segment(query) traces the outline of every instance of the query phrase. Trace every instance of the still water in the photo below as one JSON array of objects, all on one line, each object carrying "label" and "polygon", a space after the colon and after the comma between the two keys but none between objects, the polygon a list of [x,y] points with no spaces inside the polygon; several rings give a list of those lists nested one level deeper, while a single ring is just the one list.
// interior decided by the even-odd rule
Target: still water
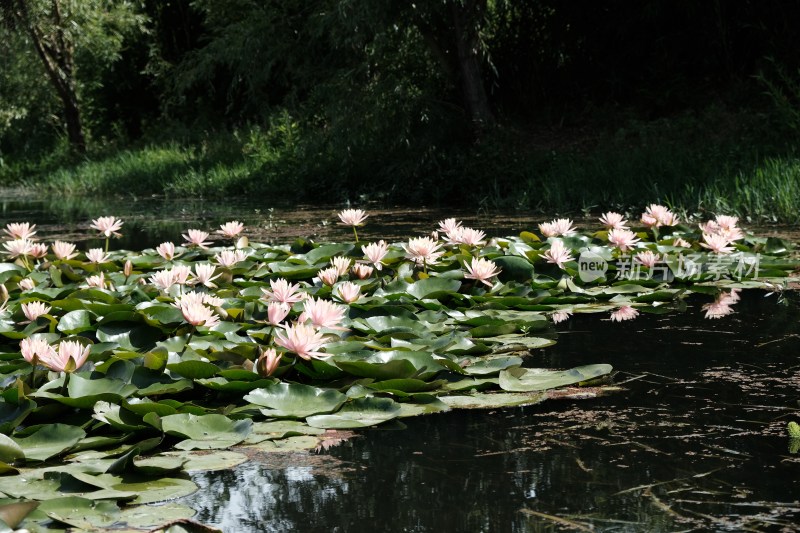
[{"label": "still water", "polygon": [[[686,312],[663,315],[643,314],[631,322],[612,323],[603,315],[576,315],[558,326],[558,344],[535,353],[526,364],[543,367],[568,367],[593,363],[611,363],[625,391],[600,399],[551,401],[537,406],[486,411],[462,411],[404,420],[404,424],[359,431],[356,437],[317,453],[264,454],[230,471],[195,474],[194,479],[202,490],[181,500],[199,511],[196,519],[229,532],[286,531],[501,531],[797,531],[800,527],[800,453],[793,449],[785,429],[788,420],[800,421],[800,297],[793,293],[765,297],[763,292],[750,291],[735,305],[735,313],[715,320],[705,319],[701,306],[712,298],[691,298]],[[349,238],[347,230],[335,224],[336,208],[273,208],[265,198],[221,202],[122,198],[114,200],[13,198],[0,199],[0,222],[27,221],[38,223],[44,239],[84,240],[90,219],[109,214],[125,219],[124,236],[113,248],[138,249],[169,240],[177,243],[187,228],[214,230],[219,223],[238,218],[250,228],[252,240],[284,243],[300,236],[320,240]],[[502,217],[481,212],[374,210],[369,224],[359,232],[364,238],[405,238],[429,232],[443,216],[456,216],[492,235],[514,234],[545,219],[525,213]],[[102,241],[83,240],[81,247],[100,246]]]},{"label": "still water", "polygon": [[797,301],[778,305],[777,298],[750,291],[737,305],[736,313],[717,320],[704,320],[699,298],[683,314],[643,315],[631,322],[613,323],[597,315],[577,315],[559,326],[558,344],[534,354],[532,366],[562,367],[601,362],[612,363],[625,392],[595,400],[560,400],[523,408],[449,413],[405,420],[406,428],[374,429],[321,453],[258,458],[231,471],[199,474],[194,478],[202,491],[183,500],[199,510],[198,519],[230,531],[790,531],[800,529],[800,455],[790,452],[785,422],[800,419],[800,331]]}]

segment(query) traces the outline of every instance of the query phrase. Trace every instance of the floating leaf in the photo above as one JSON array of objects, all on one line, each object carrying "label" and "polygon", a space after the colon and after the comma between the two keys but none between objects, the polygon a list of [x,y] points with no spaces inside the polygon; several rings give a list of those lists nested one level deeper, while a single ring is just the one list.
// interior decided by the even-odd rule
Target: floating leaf
[{"label": "floating leaf", "polygon": [[249,434],[252,428],[252,420],[242,420],[234,421],[223,415],[217,414],[199,415],[185,414],[177,414],[161,417],[161,428],[166,433],[188,438],[177,444],[176,448],[185,450],[198,449],[215,449],[226,448],[243,441]]},{"label": "floating leaf", "polygon": [[27,460],[45,461],[70,449],[80,440],[86,436],[85,431],[78,427],[65,424],[55,423],[42,426],[29,436],[21,438],[11,438],[23,451]]},{"label": "floating leaf", "polygon": [[405,292],[419,299],[439,298],[457,292],[461,285],[461,281],[439,277],[433,277],[420,280],[412,284]]},{"label": "floating leaf", "polygon": [[339,411],[333,414],[312,416],[307,418],[307,423],[313,427],[329,429],[348,429],[373,426],[397,417],[400,413],[401,407],[391,399],[385,398],[366,397],[353,400],[344,405]]},{"label": "floating leaf", "polygon": [[185,378],[192,379],[200,379],[209,378],[215,375],[220,368],[215,364],[197,360],[188,360],[177,363],[167,365],[167,369],[180,375]]},{"label": "floating leaf", "polygon": [[323,389],[301,384],[289,383],[275,383],[251,392],[244,397],[245,400],[257,405],[269,407],[261,411],[265,416],[278,417],[302,418],[319,413],[329,413],[338,409],[347,399],[345,395],[333,389]]},{"label": "floating leaf", "polygon": [[529,391],[540,391],[574,384],[608,374],[612,371],[612,366],[607,364],[595,364],[577,367],[567,370],[553,370],[529,368],[513,368],[501,371],[499,378],[500,387],[504,390],[516,392]]},{"label": "floating leaf", "polygon": [[451,408],[466,409],[482,409],[508,407],[536,404],[544,401],[548,396],[544,393],[475,393],[468,395],[453,395],[440,397],[440,400]]},{"label": "floating leaf", "polygon": [[11,462],[26,457],[21,447],[13,440],[9,437],[3,434],[0,434],[0,460],[4,462]]},{"label": "floating leaf", "polygon": [[45,513],[52,519],[80,529],[91,530],[110,526],[118,521],[120,512],[116,504],[103,501],[96,501],[74,496],[68,496],[59,498],[50,499],[41,503],[38,510]]}]

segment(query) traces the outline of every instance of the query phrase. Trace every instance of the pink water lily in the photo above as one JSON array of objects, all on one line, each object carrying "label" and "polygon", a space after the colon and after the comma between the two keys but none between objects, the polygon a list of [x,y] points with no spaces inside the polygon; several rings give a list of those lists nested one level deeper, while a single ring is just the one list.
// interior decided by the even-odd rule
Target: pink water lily
[{"label": "pink water lily", "polygon": [[169,290],[171,286],[175,284],[173,273],[171,270],[161,270],[151,275],[149,279],[150,283],[160,290],[165,292]]},{"label": "pink water lily", "polygon": [[472,258],[470,263],[465,263],[464,266],[468,272],[464,276],[465,279],[473,279],[482,283],[492,288],[492,284],[489,280],[493,277],[497,276],[501,271],[495,262],[484,258]]},{"label": "pink water lily", "polygon": [[51,246],[53,252],[57,259],[62,260],[68,260],[73,258],[77,256],[77,252],[75,252],[76,246],[75,244],[63,241],[55,241]]},{"label": "pink water lily", "polygon": [[164,259],[167,261],[171,261],[175,256],[175,244],[169,241],[161,243],[156,249],[156,252]]},{"label": "pink water lily", "polygon": [[216,268],[214,265],[207,263],[197,263],[194,267],[194,275],[191,284],[195,285],[199,284],[210,288],[214,288],[218,287],[212,281],[219,278],[221,274],[215,274]]},{"label": "pink water lily", "polygon": [[90,263],[99,264],[105,263],[109,261],[110,256],[101,248],[91,248],[86,253],[86,258]]},{"label": "pink water lily", "polygon": [[406,257],[410,259],[419,265],[426,266],[434,264],[444,252],[438,251],[441,249],[441,245],[429,237],[410,238],[408,242],[402,246],[406,251]]},{"label": "pink water lily", "polygon": [[635,318],[639,315],[639,311],[632,307],[628,305],[624,305],[619,308],[611,313],[610,317],[612,321],[624,321],[631,320]]},{"label": "pink water lily", "polygon": [[605,212],[600,218],[600,222],[608,229],[628,229],[627,222],[622,214],[614,212]]},{"label": "pink water lily", "polygon": [[260,348],[260,354],[255,365],[256,372],[265,377],[271,376],[278,368],[282,355],[277,352],[273,346],[265,349]]},{"label": "pink water lily", "polygon": [[220,229],[216,231],[226,237],[233,239],[237,237],[244,229],[244,224],[238,221],[231,221],[224,224],[220,225]]},{"label": "pink water lily", "polygon": [[242,250],[223,250],[213,257],[222,267],[230,268],[243,261],[247,258],[247,253]]},{"label": "pink water lily", "polygon": [[39,363],[54,371],[70,373],[75,371],[85,364],[90,353],[91,345],[82,346],[78,341],[61,341],[56,350],[51,347],[48,352],[39,355]]},{"label": "pink water lily", "polygon": [[105,277],[103,272],[100,272],[99,274],[87,277],[85,281],[87,287],[92,288],[98,288],[102,289],[106,288],[106,283]]},{"label": "pink water lily", "polygon": [[617,230],[613,229],[608,232],[608,237],[609,243],[613,245],[623,252],[627,251],[633,247],[639,240],[632,231],[623,229]]},{"label": "pink water lily", "polygon": [[48,252],[48,248],[46,244],[42,243],[32,243],[30,247],[29,254],[32,257],[36,259],[40,259],[45,258]]},{"label": "pink water lily", "polygon": [[374,270],[375,269],[371,266],[360,263],[356,263],[352,268],[352,271],[354,275],[360,279],[365,279],[371,276]]},{"label": "pink water lily", "polygon": [[672,226],[677,225],[679,221],[678,217],[667,208],[664,206],[656,204],[650,204],[642,215],[641,218],[641,222],[649,227]]},{"label": "pink water lily", "polygon": [[477,246],[483,243],[486,237],[485,232],[467,227],[462,227],[454,232],[452,236],[448,236],[448,240],[453,244],[464,244],[470,246]]},{"label": "pink water lily", "polygon": [[21,279],[18,283],[18,287],[23,291],[30,290],[32,290],[36,285],[35,281],[31,278],[25,278]]},{"label": "pink water lily", "polygon": [[334,266],[318,271],[317,275],[322,283],[328,286],[333,286],[338,279],[340,274],[338,269]]},{"label": "pink water lily", "polygon": [[376,243],[371,243],[361,247],[365,256],[378,272],[383,269],[382,261],[388,252],[388,246],[386,242],[381,240]]},{"label": "pink water lily", "polygon": [[281,322],[286,318],[290,311],[290,307],[288,304],[281,302],[273,301],[268,303],[267,308],[267,322],[274,326],[280,325]]},{"label": "pink water lily", "polygon": [[105,217],[101,217],[92,220],[90,227],[97,230],[108,239],[113,235],[118,238],[122,236],[118,231],[123,226],[123,221],[113,216],[106,216]]},{"label": "pink water lily", "polygon": [[356,302],[361,296],[361,287],[353,282],[346,281],[339,284],[336,289],[336,293],[341,301],[348,303]]},{"label": "pink water lily", "polygon": [[330,263],[337,271],[339,276],[346,275],[349,270],[352,263],[352,259],[342,256],[338,256],[330,259]]},{"label": "pink water lily", "polygon": [[551,244],[550,249],[546,251],[543,255],[546,259],[548,263],[556,264],[559,268],[564,269],[564,264],[575,259],[571,254],[571,250],[567,248],[561,240],[554,240]]},{"label": "pink water lily", "polygon": [[458,221],[454,218],[448,218],[443,220],[438,223],[439,228],[445,235],[448,240],[452,242],[456,234],[462,227],[462,222]]},{"label": "pink water lily", "polygon": [[30,301],[32,302],[25,303],[21,305],[22,310],[28,322],[32,322],[41,316],[47,314],[51,311],[51,307],[40,301]]},{"label": "pink water lily", "polygon": [[305,294],[301,292],[299,284],[292,284],[282,277],[275,280],[270,280],[271,291],[262,287],[263,294],[262,298],[268,301],[275,301],[285,303],[291,305],[304,299]]},{"label": "pink water lily", "polygon": [[556,219],[550,222],[539,224],[539,228],[542,234],[546,237],[552,237],[567,236],[575,234],[576,231],[573,225],[572,219],[562,218],[560,219]]},{"label": "pink water lily", "polygon": [[181,302],[180,309],[186,322],[194,326],[205,326],[210,328],[216,325],[220,322],[219,317],[208,307],[202,303],[190,300],[185,301],[187,302]]},{"label": "pink water lily", "polygon": [[652,269],[657,263],[661,261],[661,256],[649,250],[645,250],[636,254],[635,258],[637,262],[647,267]]},{"label": "pink water lily", "polygon": [[554,324],[558,324],[567,320],[571,317],[572,313],[563,310],[561,311],[556,311],[552,313],[551,318]]},{"label": "pink water lily", "polygon": [[734,251],[734,247],[730,246],[730,241],[724,235],[703,233],[703,240],[704,242],[699,245],[717,254],[728,254]]},{"label": "pink water lily", "polygon": [[33,237],[36,233],[36,225],[26,222],[21,223],[9,223],[4,230],[5,233],[15,240],[33,240]]},{"label": "pink water lily", "polygon": [[23,257],[29,256],[31,253],[33,242],[26,239],[16,239],[16,240],[4,242],[3,245],[7,251],[6,253],[13,259],[13,258],[22,256]]},{"label": "pink water lily", "polygon": [[275,343],[291,352],[306,360],[313,358],[323,359],[331,356],[318,351],[325,343],[324,335],[315,328],[315,327],[301,323],[295,323],[290,326],[285,326],[283,330],[275,334]]},{"label": "pink water lily", "polygon": [[345,209],[338,213],[338,216],[341,224],[351,226],[360,226],[364,224],[367,217],[370,216],[360,209]]},{"label": "pink water lily", "polygon": [[212,243],[205,240],[209,237],[209,233],[207,232],[196,229],[189,229],[186,234],[182,234],[182,236],[185,240],[187,245],[192,246],[196,246],[205,249]]},{"label": "pink water lily", "polygon": [[297,321],[302,323],[310,321],[311,325],[317,328],[344,329],[340,325],[344,318],[347,309],[344,307],[323,299],[308,298],[304,303],[304,309]]},{"label": "pink water lily", "polygon": [[43,355],[46,357],[50,356],[51,347],[45,339],[41,338],[35,338],[27,337],[20,342],[20,350],[23,357],[26,361],[32,364],[38,364]]}]

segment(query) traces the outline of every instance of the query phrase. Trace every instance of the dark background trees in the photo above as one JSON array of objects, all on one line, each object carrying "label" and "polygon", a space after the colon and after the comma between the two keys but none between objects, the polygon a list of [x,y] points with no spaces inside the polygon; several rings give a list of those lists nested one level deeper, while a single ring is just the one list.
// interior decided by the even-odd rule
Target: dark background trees
[{"label": "dark background trees", "polygon": [[[72,152],[106,153],[141,143],[201,143],[221,131],[247,137],[242,152],[263,158],[265,176],[278,167],[312,185],[336,175],[339,185],[353,192],[378,186],[389,192],[405,186],[397,180],[454,179],[458,174],[447,169],[475,163],[491,147],[495,158],[513,156],[546,133],[615,127],[632,120],[644,122],[690,114],[713,106],[736,113],[744,109],[754,115],[774,112],[776,102],[790,110],[799,94],[792,90],[794,75],[800,65],[793,23],[800,18],[800,3],[794,1],[716,0],[573,1],[443,0],[416,2],[347,0],[86,0],[1,0],[0,11],[0,159],[38,158],[69,145]],[[502,152],[515,142],[514,154]]]}]

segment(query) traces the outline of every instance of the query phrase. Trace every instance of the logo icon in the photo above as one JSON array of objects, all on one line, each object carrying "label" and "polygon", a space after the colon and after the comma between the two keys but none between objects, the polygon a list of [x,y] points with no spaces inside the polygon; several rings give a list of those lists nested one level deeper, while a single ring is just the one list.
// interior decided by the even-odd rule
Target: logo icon
[{"label": "logo icon", "polygon": [[608,267],[607,261],[600,255],[594,252],[588,251],[583,251],[580,255],[578,261],[579,278],[584,282],[591,282],[605,277]]}]

